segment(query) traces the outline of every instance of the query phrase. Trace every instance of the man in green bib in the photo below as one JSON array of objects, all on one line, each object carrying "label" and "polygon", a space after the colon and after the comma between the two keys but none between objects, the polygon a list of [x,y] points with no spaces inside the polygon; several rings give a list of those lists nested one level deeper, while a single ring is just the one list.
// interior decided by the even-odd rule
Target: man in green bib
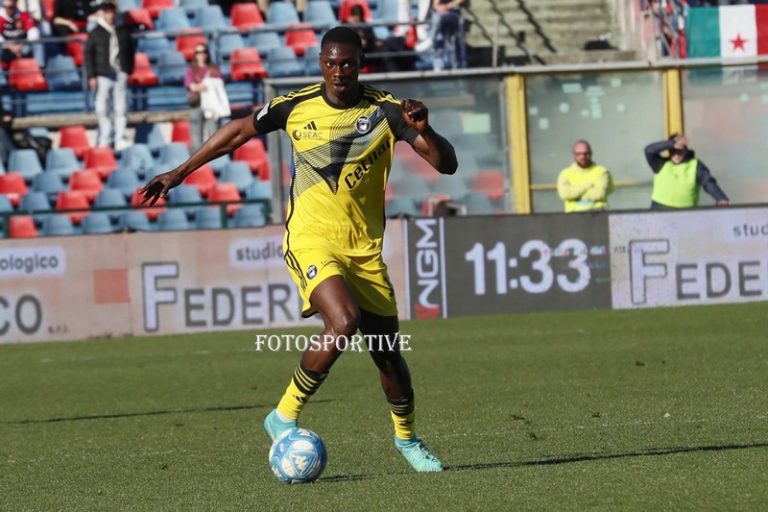
[{"label": "man in green bib", "polygon": [[[668,139],[648,145],[645,149],[646,160],[655,174],[653,186],[651,209],[668,209],[691,208],[698,205],[699,191],[701,187],[716,200],[716,206],[729,206],[729,199],[718,185],[707,166],[695,157],[695,153],[688,148],[687,138],[682,134],[675,134]],[[666,158],[660,154],[666,151],[670,155]]]}]

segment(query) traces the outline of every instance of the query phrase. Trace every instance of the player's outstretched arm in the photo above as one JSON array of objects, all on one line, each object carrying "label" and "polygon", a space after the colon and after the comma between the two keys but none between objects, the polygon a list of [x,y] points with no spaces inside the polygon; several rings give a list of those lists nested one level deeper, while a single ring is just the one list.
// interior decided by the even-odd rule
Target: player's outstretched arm
[{"label": "player's outstretched arm", "polygon": [[247,116],[243,118],[231,121],[220,128],[186,161],[171,171],[158,175],[145,185],[141,191],[143,195],[142,202],[152,205],[160,198],[166,196],[169,190],[182,183],[187,176],[206,163],[233,151],[258,134],[253,122],[253,116]]},{"label": "player's outstretched arm", "polygon": [[450,142],[436,132],[429,124],[427,108],[421,101],[408,99],[401,102],[402,115],[406,123],[419,134],[414,141],[413,146],[417,153],[430,163],[439,173],[451,175],[456,172],[458,165],[454,148]]}]

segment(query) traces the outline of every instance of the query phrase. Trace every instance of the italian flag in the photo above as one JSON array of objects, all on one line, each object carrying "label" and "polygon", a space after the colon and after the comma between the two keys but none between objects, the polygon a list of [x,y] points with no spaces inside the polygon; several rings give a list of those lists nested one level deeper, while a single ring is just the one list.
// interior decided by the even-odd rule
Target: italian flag
[{"label": "italian flag", "polygon": [[737,5],[731,6],[690,8],[686,24],[686,35],[688,50],[688,57],[717,57],[730,58],[747,57],[768,54],[768,5]]}]

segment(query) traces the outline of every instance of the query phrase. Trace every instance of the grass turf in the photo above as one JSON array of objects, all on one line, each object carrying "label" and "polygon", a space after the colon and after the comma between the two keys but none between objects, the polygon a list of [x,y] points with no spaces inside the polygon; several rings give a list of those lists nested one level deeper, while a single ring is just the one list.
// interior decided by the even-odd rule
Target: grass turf
[{"label": "grass turf", "polygon": [[388,413],[372,363],[364,353],[344,354],[302,417],[302,424],[320,433],[329,449],[329,464],[319,483],[288,487],[274,479],[266,463],[269,446],[260,421],[280,396],[297,361],[298,353],[254,352],[254,334],[241,332],[85,342],[0,346],[0,510],[480,510],[539,509],[643,510],[760,509],[768,502],[768,404],[765,375],[768,368],[767,302],[737,305],[637,311],[600,311],[484,317],[404,323],[402,331],[412,334],[412,352],[407,354],[417,395],[418,430],[450,468],[445,474],[414,474],[393,448]]}]

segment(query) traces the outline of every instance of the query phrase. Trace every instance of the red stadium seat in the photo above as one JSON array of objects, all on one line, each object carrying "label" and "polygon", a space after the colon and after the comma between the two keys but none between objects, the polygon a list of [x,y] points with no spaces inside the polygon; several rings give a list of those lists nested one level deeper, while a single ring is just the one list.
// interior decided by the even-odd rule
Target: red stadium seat
[{"label": "red stadium seat", "polygon": [[[141,211],[145,213],[150,220],[156,220],[166,209],[166,198],[160,197],[156,202],[154,207],[150,208],[142,208]],[[134,207],[139,207],[144,206],[142,203],[143,194],[141,192],[141,187],[138,187],[131,196],[130,205]]]},{"label": "red stadium seat", "polygon": [[496,170],[485,170],[478,173],[473,180],[472,190],[485,193],[491,201],[496,201],[502,199],[505,193],[505,182],[503,172]]},{"label": "red stadium seat", "polygon": [[249,29],[261,26],[265,23],[257,4],[253,3],[237,3],[232,6],[231,13],[231,24],[239,29]]},{"label": "red stadium seat", "polygon": [[177,36],[176,41],[176,50],[183,54],[186,60],[189,61],[194,57],[195,46],[202,44],[207,47],[207,41],[205,35],[197,29],[193,29]]},{"label": "red stadium seat", "polygon": [[148,55],[138,51],[135,55],[134,69],[129,78],[129,84],[133,86],[153,86],[158,84],[159,80],[152,68]]},{"label": "red stadium seat", "polygon": [[93,202],[104,187],[99,174],[96,170],[84,169],[71,174],[69,184],[70,190],[78,190],[84,193],[89,202]]},{"label": "red stadium seat", "polygon": [[213,170],[209,164],[205,164],[199,168],[194,172],[186,177],[183,183],[188,185],[195,186],[198,190],[201,196],[206,197],[208,196],[211,189],[216,183],[216,177]]},{"label": "red stadium seat", "polygon": [[87,137],[85,126],[79,125],[74,125],[60,128],[60,148],[71,148],[78,159],[82,159],[87,151],[92,147]]},{"label": "red stadium seat", "polygon": [[87,38],[87,34],[81,33],[69,35],[65,45],[66,49],[66,54],[72,57],[77,67],[81,67],[83,64],[84,48]]},{"label": "red stadium seat", "polygon": [[9,172],[4,174],[0,174],[0,194],[5,195],[14,207],[18,206],[22,197],[28,193],[28,188],[22,175],[14,172]]},{"label": "red stadium seat", "polygon": [[174,7],[174,0],[143,0],[142,7],[148,10],[150,14],[153,19],[158,17],[160,12],[165,9]]},{"label": "red stadium seat", "polygon": [[171,142],[180,142],[185,144],[189,147],[191,143],[189,123],[188,119],[181,119],[173,121],[172,127]]},{"label": "red stadium seat", "polygon": [[366,0],[342,0],[339,9],[339,19],[343,24],[351,14],[352,7],[358,5],[362,7],[363,11],[363,20],[369,23],[372,19],[370,8]]},{"label": "red stadium seat", "polygon": [[290,30],[286,31],[285,40],[285,44],[293,49],[296,55],[301,56],[305,54],[307,49],[313,47],[320,46],[314,31],[309,23],[293,24],[291,28],[305,27],[298,30]]},{"label": "red stadium seat", "polygon": [[48,84],[35,58],[16,58],[10,63],[8,82],[11,88],[20,91],[44,91],[48,89]]},{"label": "red stadium seat", "polygon": [[147,29],[152,30],[154,29],[154,22],[151,15],[149,10],[142,8],[136,9],[129,9],[123,14],[124,20],[131,22],[135,25],[144,25]]},{"label": "red stadium seat", "polygon": [[255,138],[250,140],[235,150],[233,154],[233,159],[237,161],[244,161],[248,163],[251,170],[254,174],[258,174],[260,179],[267,180],[270,178],[270,172],[269,161],[263,141],[259,138]]},{"label": "red stadium seat", "polygon": [[9,218],[9,234],[11,238],[35,238],[39,236],[32,216],[24,215],[17,215]]},{"label": "red stadium seat", "polygon": [[[236,185],[234,183],[224,182],[214,184],[210,191],[208,199],[210,203],[218,203],[232,201],[241,201],[241,197]],[[241,204],[230,204],[226,207],[228,216],[233,216],[237,209],[241,207]]]},{"label": "red stadium seat", "polygon": [[90,205],[86,194],[80,190],[66,190],[58,193],[55,206],[56,210],[82,210],[67,213],[74,224],[79,224],[84,217],[89,213]]},{"label": "red stadium seat", "polygon": [[85,154],[84,159],[84,169],[95,170],[102,179],[106,179],[117,167],[117,163],[113,152],[110,147],[97,147],[89,149]]},{"label": "red stadium seat", "polygon": [[249,80],[266,77],[268,74],[260,57],[258,49],[254,48],[242,48],[233,51],[231,55],[231,78],[236,81],[245,80]]}]

